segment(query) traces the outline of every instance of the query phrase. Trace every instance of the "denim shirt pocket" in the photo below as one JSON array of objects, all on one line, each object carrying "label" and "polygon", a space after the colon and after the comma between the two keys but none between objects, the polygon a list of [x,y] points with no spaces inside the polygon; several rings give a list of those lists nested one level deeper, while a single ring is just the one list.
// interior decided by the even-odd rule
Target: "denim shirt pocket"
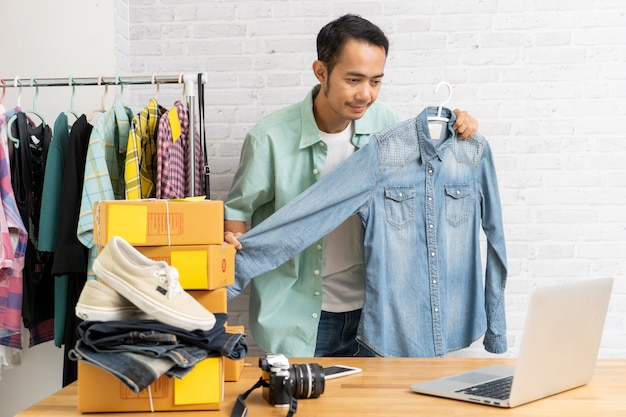
[{"label": "denim shirt pocket", "polygon": [[388,223],[398,228],[402,227],[412,222],[414,218],[415,204],[415,187],[411,186],[398,186],[396,187],[385,187],[385,210]]},{"label": "denim shirt pocket", "polygon": [[468,218],[470,210],[470,202],[471,186],[464,184],[449,184],[444,186],[446,197],[445,201],[446,219],[451,225],[456,226],[463,222]]}]

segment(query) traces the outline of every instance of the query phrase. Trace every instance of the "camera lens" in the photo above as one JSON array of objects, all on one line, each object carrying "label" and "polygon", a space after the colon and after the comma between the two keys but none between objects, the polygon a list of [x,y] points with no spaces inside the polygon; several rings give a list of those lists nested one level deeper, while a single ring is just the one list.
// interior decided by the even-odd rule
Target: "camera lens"
[{"label": "camera lens", "polygon": [[316,363],[312,363],[310,364],[294,364],[290,369],[290,375],[292,390],[292,394],[296,399],[317,398],[324,392],[325,384],[325,374],[322,366]]}]

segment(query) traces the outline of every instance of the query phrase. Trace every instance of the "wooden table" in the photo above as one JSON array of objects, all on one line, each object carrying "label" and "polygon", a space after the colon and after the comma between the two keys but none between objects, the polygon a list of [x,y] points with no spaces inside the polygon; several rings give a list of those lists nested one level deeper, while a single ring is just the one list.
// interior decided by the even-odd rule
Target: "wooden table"
[{"label": "wooden table", "polygon": [[[340,358],[317,358],[291,359],[290,364],[315,362],[324,366],[339,363],[363,368],[363,373],[326,381],[325,391],[319,398],[299,400],[296,417],[359,416],[427,416],[432,417],[443,416],[486,417],[490,416],[593,417],[626,416],[626,360],[599,360],[591,384],[511,409],[503,409],[411,393],[408,386],[417,382],[492,364],[515,364],[512,359],[458,359]],[[202,416],[215,417],[230,416],[236,396],[250,388],[261,375],[257,358],[246,358],[248,364],[239,382],[225,382],[225,398],[220,411],[201,411],[142,413],[94,414],[95,417],[116,416],[133,417],[155,415],[173,417],[189,417]],[[73,383],[18,414],[18,417],[76,416],[83,415],[77,411],[77,386]],[[259,388],[250,394],[246,402],[249,408],[248,417],[267,416],[286,416],[286,409],[272,407],[266,403]]]}]

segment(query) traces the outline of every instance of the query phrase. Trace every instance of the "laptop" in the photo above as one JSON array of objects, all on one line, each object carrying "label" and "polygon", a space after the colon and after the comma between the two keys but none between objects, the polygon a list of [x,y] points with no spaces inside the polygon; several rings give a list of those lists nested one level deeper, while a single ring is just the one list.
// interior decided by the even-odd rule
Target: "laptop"
[{"label": "laptop", "polygon": [[[411,385],[410,391],[417,393],[449,398],[505,408],[511,408],[590,383],[594,372],[613,282],[612,277],[572,282],[565,284],[539,286],[532,290],[518,357],[515,366],[487,366],[471,371]],[[508,390],[508,394],[498,393],[498,389]]]}]

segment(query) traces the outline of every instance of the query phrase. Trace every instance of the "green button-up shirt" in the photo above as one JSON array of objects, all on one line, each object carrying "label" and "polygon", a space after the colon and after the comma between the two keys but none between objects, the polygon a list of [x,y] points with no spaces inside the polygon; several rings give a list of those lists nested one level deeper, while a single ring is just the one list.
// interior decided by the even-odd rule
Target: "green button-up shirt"
[{"label": "green button-up shirt", "polygon": [[[225,220],[249,221],[253,228],[318,180],[326,158],[327,148],[321,138],[313,113],[313,99],[321,88],[317,84],[303,101],[273,113],[250,130],[244,141],[239,168],[235,175],[231,190],[225,202]],[[260,348],[269,353],[280,353],[294,357],[313,357],[322,302],[322,274],[323,240],[320,240],[278,268],[252,280],[249,310],[249,324],[253,337]],[[371,135],[396,122],[398,117],[391,108],[381,102],[375,102],[361,119],[355,121],[355,131],[352,142],[357,149],[367,144]],[[228,288],[229,298],[236,296],[238,292],[232,288]]]}]

